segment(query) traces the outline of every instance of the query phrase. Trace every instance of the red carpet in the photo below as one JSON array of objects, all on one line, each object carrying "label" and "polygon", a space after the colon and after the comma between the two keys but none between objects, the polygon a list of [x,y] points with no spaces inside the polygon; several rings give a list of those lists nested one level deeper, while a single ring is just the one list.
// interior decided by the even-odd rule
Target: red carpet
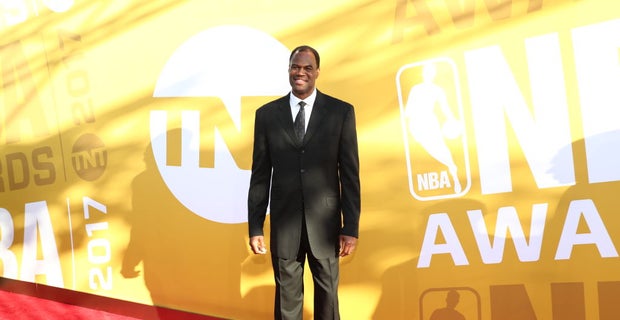
[{"label": "red carpet", "polygon": [[0,277],[0,320],[54,320],[58,319],[67,320],[134,320],[138,319],[157,320],[222,320],[218,318],[170,309],[157,307],[104,297],[43,285],[8,279]]},{"label": "red carpet", "polygon": [[68,320],[77,319],[123,320],[134,320],[138,318],[124,316],[110,313],[61,303],[44,299],[4,291],[0,291],[0,319],[4,320],[21,319],[27,320],[32,319],[64,319]]}]

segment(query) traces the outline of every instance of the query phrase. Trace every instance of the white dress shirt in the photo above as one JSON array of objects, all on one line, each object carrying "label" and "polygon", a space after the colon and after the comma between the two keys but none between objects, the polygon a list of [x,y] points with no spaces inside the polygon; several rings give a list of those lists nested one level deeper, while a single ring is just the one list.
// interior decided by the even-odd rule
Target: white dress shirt
[{"label": "white dress shirt", "polygon": [[316,87],[310,96],[302,100],[302,99],[297,98],[294,94],[290,93],[290,104],[293,122],[295,121],[295,118],[300,108],[298,103],[303,100],[306,104],[304,107],[304,111],[305,121],[304,128],[307,130],[310,117],[316,97],[317,92]]}]

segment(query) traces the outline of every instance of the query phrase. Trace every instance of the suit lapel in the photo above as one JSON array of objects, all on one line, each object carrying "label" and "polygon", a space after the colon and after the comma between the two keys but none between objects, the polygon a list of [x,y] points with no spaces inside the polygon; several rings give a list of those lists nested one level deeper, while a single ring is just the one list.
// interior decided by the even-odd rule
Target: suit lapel
[{"label": "suit lapel", "polygon": [[317,95],[313,106],[305,136],[304,137],[304,144],[308,142],[313,136],[317,131],[321,122],[327,111],[325,104],[325,100],[323,94],[317,90]]},{"label": "suit lapel", "polygon": [[293,119],[289,102],[290,98],[288,94],[287,96],[282,97],[278,103],[278,110],[277,114],[278,114],[277,120],[280,127],[285,131],[287,136],[288,136],[291,143],[297,146],[299,145],[294,129]]},{"label": "suit lapel", "polygon": [[293,118],[289,102],[290,98],[290,94],[282,97],[278,103],[278,115],[277,120],[279,124],[289,138],[290,142],[296,146],[300,146],[307,143],[319,129],[321,121],[327,112],[324,96],[321,92],[317,90],[317,94],[310,117],[303,143],[300,144],[296,136],[294,129]]}]

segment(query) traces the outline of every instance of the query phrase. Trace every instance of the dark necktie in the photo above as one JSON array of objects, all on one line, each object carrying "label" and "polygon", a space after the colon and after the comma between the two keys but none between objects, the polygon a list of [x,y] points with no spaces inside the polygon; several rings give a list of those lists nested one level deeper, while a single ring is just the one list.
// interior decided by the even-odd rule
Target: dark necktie
[{"label": "dark necktie", "polygon": [[301,107],[300,108],[295,118],[294,125],[295,132],[300,142],[304,140],[303,139],[305,134],[305,115],[304,106],[307,104],[303,101],[301,101],[297,104]]}]

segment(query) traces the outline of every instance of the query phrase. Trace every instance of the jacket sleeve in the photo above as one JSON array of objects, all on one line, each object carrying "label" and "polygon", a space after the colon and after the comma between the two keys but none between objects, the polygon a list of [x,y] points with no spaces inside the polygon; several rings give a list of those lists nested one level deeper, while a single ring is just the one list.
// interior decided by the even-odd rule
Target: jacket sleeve
[{"label": "jacket sleeve", "polygon": [[263,235],[263,228],[269,199],[269,195],[272,167],[266,133],[266,122],[263,114],[259,108],[255,115],[254,141],[253,148],[253,157],[252,168],[248,198],[248,217],[249,237]]},{"label": "jacket sleeve", "polygon": [[360,195],[359,162],[355,115],[353,106],[349,105],[345,115],[339,149],[339,169],[341,192],[341,198],[343,221],[343,226],[340,234],[356,237],[359,237],[359,230],[360,208],[361,204]]}]

